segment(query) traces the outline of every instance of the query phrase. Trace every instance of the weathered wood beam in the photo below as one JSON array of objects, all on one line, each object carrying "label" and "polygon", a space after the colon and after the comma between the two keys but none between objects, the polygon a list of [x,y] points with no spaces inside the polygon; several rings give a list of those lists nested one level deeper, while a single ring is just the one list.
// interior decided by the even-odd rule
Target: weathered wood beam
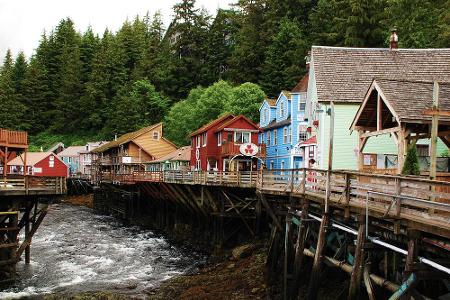
[{"label": "weathered wood beam", "polygon": [[300,277],[303,259],[304,255],[304,251],[306,238],[306,234],[309,227],[309,223],[307,222],[309,205],[309,200],[303,199],[301,215],[300,224],[298,229],[298,233],[295,247],[294,270],[292,286],[291,298],[296,299],[299,292],[299,287]]},{"label": "weathered wood beam", "polygon": [[320,283],[320,275],[322,267],[323,254],[324,246],[325,248],[327,228],[329,224],[329,213],[324,213],[321,221],[319,231],[317,244],[315,253],[314,258],[312,270],[307,295],[308,300],[317,300],[318,291]]},{"label": "weathered wood beam", "polygon": [[281,231],[282,229],[281,223],[279,221],[277,217],[273,211],[264,194],[260,192],[258,192],[259,195],[262,203],[270,217],[271,217],[276,227]]},{"label": "weathered wood beam", "polygon": [[450,148],[450,138],[441,136],[440,138],[445,145],[449,148]]},{"label": "weathered wood beam", "polygon": [[[437,114],[432,114],[431,133],[431,138],[430,161],[430,167],[429,171],[430,179],[434,180],[436,178],[437,156],[437,145],[438,129],[439,123]],[[439,104],[439,84],[435,81],[433,85],[433,110],[438,110]]]},{"label": "weathered wood beam", "polygon": [[440,110],[441,109],[436,109],[432,108],[434,109],[428,109],[423,111],[423,114],[429,116],[447,117],[450,117],[450,111]]},{"label": "weathered wood beam", "polygon": [[33,225],[27,236],[20,246],[16,253],[16,259],[19,260],[21,255],[27,247],[31,244],[31,240],[34,235],[45,217],[48,211],[49,204],[48,206],[48,204],[43,208],[42,208],[40,213]]},{"label": "weathered wood beam", "polygon": [[363,268],[364,266],[363,261],[364,263],[364,251],[363,247],[365,242],[365,230],[366,230],[364,217],[361,214],[359,217],[359,226],[357,238],[357,242],[355,252],[355,256],[353,269],[351,274],[349,292],[348,299],[350,300],[359,299],[360,295],[360,288]]},{"label": "weathered wood beam", "polygon": [[361,138],[371,137],[380,135],[392,133],[400,131],[402,129],[399,127],[392,127],[394,128],[389,128],[375,131],[369,132],[365,132],[360,135]]}]

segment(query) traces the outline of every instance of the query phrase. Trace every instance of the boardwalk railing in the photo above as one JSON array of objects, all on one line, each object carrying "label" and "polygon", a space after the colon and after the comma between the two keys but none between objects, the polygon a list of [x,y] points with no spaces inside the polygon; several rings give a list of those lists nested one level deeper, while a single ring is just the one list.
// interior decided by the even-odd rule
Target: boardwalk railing
[{"label": "boardwalk railing", "polygon": [[16,176],[12,177],[0,178],[0,194],[4,195],[13,194],[25,194],[23,195],[39,193],[54,194],[58,195],[66,193],[66,178],[62,177],[52,177],[30,176],[22,177],[24,176]]},{"label": "boardwalk railing", "polygon": [[23,146],[27,146],[28,142],[27,137],[27,132],[17,131],[12,131],[4,129],[0,129],[0,144],[2,145],[19,146],[17,145]]},{"label": "boardwalk railing", "polygon": [[372,174],[349,171],[330,171],[328,183],[328,170],[305,169],[283,170],[246,171],[241,172],[231,171],[172,171],[150,172],[135,172],[131,174],[114,175],[109,173],[102,174],[102,180],[120,183],[153,182],[218,186],[227,186],[255,188],[264,193],[278,195],[295,195],[325,202],[332,206],[344,208],[347,212],[351,209],[367,210],[382,217],[390,219],[403,219],[440,227],[445,230],[450,230],[450,182],[431,180],[418,177],[399,176]]}]

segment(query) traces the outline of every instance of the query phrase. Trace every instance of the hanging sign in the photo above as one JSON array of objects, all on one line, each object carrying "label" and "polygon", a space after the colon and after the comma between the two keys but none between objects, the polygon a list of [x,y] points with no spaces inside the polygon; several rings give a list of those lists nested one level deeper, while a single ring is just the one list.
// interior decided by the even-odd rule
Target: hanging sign
[{"label": "hanging sign", "polygon": [[255,156],[258,152],[259,149],[257,145],[252,143],[245,143],[240,146],[240,153],[245,156]]},{"label": "hanging sign", "polygon": [[125,164],[131,164],[132,162],[132,158],[127,156],[123,157],[122,158],[122,163]]}]

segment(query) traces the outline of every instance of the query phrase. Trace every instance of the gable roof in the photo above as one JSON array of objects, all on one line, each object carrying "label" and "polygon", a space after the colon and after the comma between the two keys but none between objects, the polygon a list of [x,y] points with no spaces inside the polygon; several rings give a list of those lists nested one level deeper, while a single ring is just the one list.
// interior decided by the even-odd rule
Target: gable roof
[{"label": "gable roof", "polygon": [[[55,156],[56,158],[60,160],[53,152],[27,152],[27,166],[33,166],[47,157],[51,155]],[[9,162],[8,161],[8,165],[13,166],[23,166],[23,162],[24,154],[20,154],[22,155],[16,157]]]},{"label": "gable roof", "polygon": [[191,146],[184,146],[156,160],[149,162],[151,164],[155,163],[159,163],[167,161],[190,161],[191,155]]},{"label": "gable roof", "polygon": [[252,121],[243,115],[242,114],[240,115],[235,117],[225,122],[214,131],[216,132],[220,131],[226,128],[230,125],[237,121],[237,120],[242,119],[246,121],[246,122],[256,128],[255,129],[255,130],[259,130],[258,125],[257,125]]},{"label": "gable roof", "polygon": [[72,146],[68,147],[59,153],[57,155],[60,157],[74,157],[80,155],[78,154],[84,150],[85,150],[85,146]]},{"label": "gable roof", "polygon": [[307,91],[309,79],[309,75],[307,72],[307,74],[303,76],[297,84],[292,90],[291,92],[294,93],[308,92]]},{"label": "gable roof", "polygon": [[264,99],[264,100],[261,104],[259,110],[261,110],[265,103],[267,103],[269,107],[275,107],[278,99],[272,99],[266,98],[268,99]]},{"label": "gable roof", "polygon": [[363,100],[368,87],[374,78],[421,80],[430,80],[446,81],[450,76],[450,48],[436,49],[397,49],[393,50],[382,48],[353,48],[333,47],[313,46],[311,52],[312,56],[312,67],[314,71],[317,90],[318,102],[328,102],[332,100],[336,103],[359,103]]},{"label": "gable roof", "polygon": [[162,123],[158,123],[153,125],[139,129],[139,130],[122,135],[116,140],[112,141],[101,146],[91,151],[91,152],[96,153],[101,153],[112,148],[114,148],[129,142],[142,135],[160,126],[162,126]]},{"label": "gable roof", "polygon": [[306,140],[300,143],[299,144],[300,147],[304,147],[306,146],[313,145],[317,144],[317,139],[315,135]]},{"label": "gable roof", "polygon": [[232,119],[233,117],[234,119],[234,115],[228,113],[224,115],[214,120],[213,120],[206,124],[201,127],[189,135],[189,137],[191,137],[197,135],[206,131],[212,127],[224,121],[228,118]]},{"label": "gable roof", "polygon": [[[382,101],[384,101],[398,121],[403,122],[409,122],[413,123],[419,121],[431,122],[431,116],[425,115],[423,111],[432,109],[433,103],[433,82],[429,81],[416,81],[400,80],[378,79],[374,79],[368,90],[363,102],[357,112],[352,123],[351,128],[356,125],[369,100],[372,93],[376,90],[380,93]],[[439,83],[439,109],[448,111],[450,108],[450,82]],[[439,117],[440,121],[450,122],[450,117]]]}]

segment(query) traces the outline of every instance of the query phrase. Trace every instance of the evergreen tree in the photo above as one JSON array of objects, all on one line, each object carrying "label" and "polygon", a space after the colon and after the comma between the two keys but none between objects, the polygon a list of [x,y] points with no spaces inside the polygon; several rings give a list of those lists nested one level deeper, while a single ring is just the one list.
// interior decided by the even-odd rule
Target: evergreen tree
[{"label": "evergreen tree", "polygon": [[413,143],[409,146],[402,170],[402,174],[405,175],[420,175],[420,169],[418,156],[416,144],[414,143]]},{"label": "evergreen tree", "polygon": [[269,96],[277,95],[281,90],[290,90],[300,78],[305,71],[305,67],[304,58],[307,54],[308,46],[296,21],[292,21],[284,17],[280,25],[278,33],[273,38],[271,43],[266,52],[264,64],[262,68],[262,75],[260,79],[260,84]]},{"label": "evergreen tree", "polygon": [[22,129],[23,124],[22,123],[25,107],[22,103],[18,101],[15,88],[15,82],[13,81],[13,77],[14,67],[13,62],[12,55],[10,50],[8,50],[5,56],[0,72],[0,127],[4,128],[15,129]]},{"label": "evergreen tree", "polygon": [[237,83],[248,82],[258,82],[261,72],[261,67],[264,61],[265,50],[269,43],[270,36],[266,27],[269,23],[266,19],[267,7],[266,0],[239,0],[236,6],[238,7],[241,13],[238,19],[240,28],[236,36],[236,44],[230,62],[230,72],[232,80]]},{"label": "evergreen tree", "polygon": [[230,66],[228,64],[234,49],[235,41],[235,36],[238,30],[238,25],[236,21],[236,12],[232,10],[227,10],[219,9],[215,18],[208,32],[208,38],[206,46],[206,61],[203,67],[203,80],[202,84],[206,86],[221,79],[225,80],[229,78],[228,70]]}]

